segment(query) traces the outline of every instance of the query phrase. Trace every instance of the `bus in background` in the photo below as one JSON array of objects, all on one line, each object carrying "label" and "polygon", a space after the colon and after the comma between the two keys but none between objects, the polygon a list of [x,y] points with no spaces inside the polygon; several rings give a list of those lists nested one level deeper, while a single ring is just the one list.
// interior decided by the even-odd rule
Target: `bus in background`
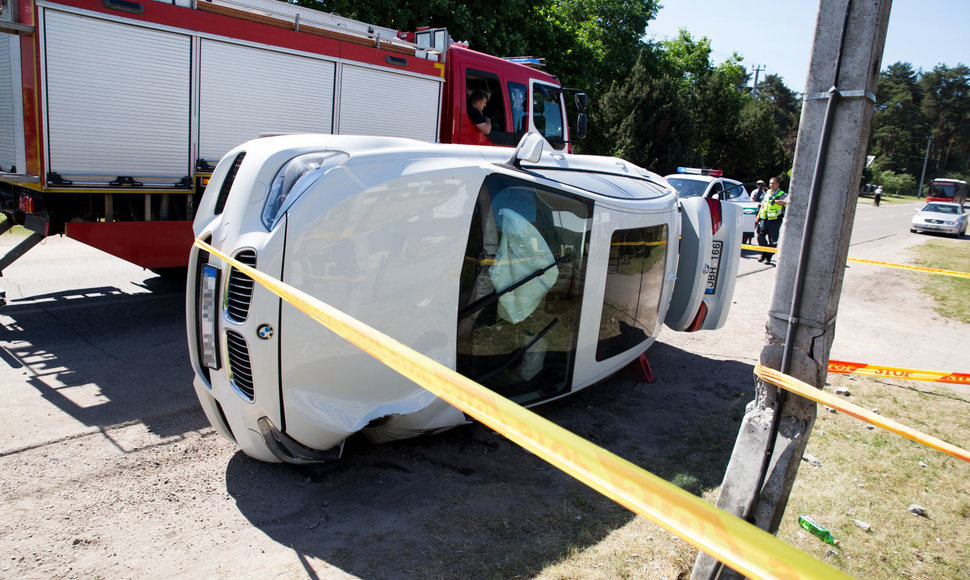
[{"label": "bus in background", "polygon": [[967,182],[961,180],[951,179],[940,178],[934,179],[929,182],[926,202],[939,201],[946,202],[965,203],[967,196]]}]

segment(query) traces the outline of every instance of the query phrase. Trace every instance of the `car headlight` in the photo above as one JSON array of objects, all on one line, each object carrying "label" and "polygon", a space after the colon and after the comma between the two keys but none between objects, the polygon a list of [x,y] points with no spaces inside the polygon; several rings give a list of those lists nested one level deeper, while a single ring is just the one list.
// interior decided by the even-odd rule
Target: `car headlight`
[{"label": "car headlight", "polygon": [[282,214],[298,197],[320,178],[350,157],[347,153],[336,151],[328,151],[303,154],[288,161],[278,172],[271,186],[262,214],[262,221],[267,229],[271,229]]}]

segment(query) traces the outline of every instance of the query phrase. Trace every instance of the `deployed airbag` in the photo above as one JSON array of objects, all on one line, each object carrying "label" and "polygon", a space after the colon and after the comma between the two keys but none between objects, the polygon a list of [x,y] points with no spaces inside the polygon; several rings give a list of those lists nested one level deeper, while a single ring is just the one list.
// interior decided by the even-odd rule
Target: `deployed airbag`
[{"label": "deployed airbag", "polygon": [[[498,214],[502,224],[502,235],[491,272],[494,288],[499,292],[537,271],[555,264],[555,259],[549,247],[537,229],[529,221],[513,210],[509,209],[501,209]],[[558,278],[560,269],[553,265],[548,271],[518,288],[501,295],[499,299],[498,316],[512,323],[518,323],[527,318],[541,302]]]}]

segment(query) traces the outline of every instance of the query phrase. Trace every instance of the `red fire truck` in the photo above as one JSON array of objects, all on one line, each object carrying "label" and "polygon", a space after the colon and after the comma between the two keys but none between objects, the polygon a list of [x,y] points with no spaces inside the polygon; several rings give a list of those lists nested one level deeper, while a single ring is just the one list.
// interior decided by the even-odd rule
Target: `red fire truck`
[{"label": "red fire truck", "polygon": [[[185,266],[191,241],[194,210],[217,161],[237,144],[264,134],[307,132],[395,136],[452,143],[514,145],[525,132],[541,132],[556,148],[566,148],[570,139],[563,88],[557,78],[528,65],[479,53],[452,41],[444,28],[404,33],[272,0],[0,0],[0,183],[5,219],[0,230],[22,223],[33,233],[0,260],[0,271],[46,235],[61,233],[146,268],[157,269]],[[494,127],[486,137],[468,118],[468,95],[477,88],[489,94],[484,114]],[[585,116],[579,113],[576,133],[585,132]],[[579,109],[585,108],[585,95],[574,98]]]}]

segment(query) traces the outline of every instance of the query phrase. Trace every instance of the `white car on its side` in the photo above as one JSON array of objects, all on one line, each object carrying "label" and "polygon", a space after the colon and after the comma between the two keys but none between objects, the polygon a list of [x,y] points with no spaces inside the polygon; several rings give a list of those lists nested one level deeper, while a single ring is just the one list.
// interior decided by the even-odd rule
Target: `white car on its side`
[{"label": "white car on its side", "polygon": [[[683,332],[723,326],[732,298],[741,250],[738,207],[710,198],[679,199],[661,177],[620,159],[566,154],[552,149],[539,134],[529,133],[516,149],[433,144],[404,139],[323,134],[278,136],[248,141],[228,153],[215,169],[194,221],[195,236],[219,251],[303,291],[524,406],[561,398],[608,377],[639,357],[655,339],[662,324]],[[464,413],[380,363],[253,281],[217,255],[195,248],[191,252],[187,291],[187,331],[196,392],[212,426],[251,456],[266,461],[306,462],[336,459],[346,438],[360,431],[375,442],[415,436],[467,423]]]},{"label": "white car on its side", "polygon": [[732,179],[724,178],[722,170],[678,167],[678,173],[664,176],[668,183],[677,191],[681,198],[696,197],[710,197],[724,201],[728,201],[738,205],[742,211],[742,231],[746,234],[753,234],[755,230],[755,221],[759,203],[752,200],[750,195],[743,183]]}]

